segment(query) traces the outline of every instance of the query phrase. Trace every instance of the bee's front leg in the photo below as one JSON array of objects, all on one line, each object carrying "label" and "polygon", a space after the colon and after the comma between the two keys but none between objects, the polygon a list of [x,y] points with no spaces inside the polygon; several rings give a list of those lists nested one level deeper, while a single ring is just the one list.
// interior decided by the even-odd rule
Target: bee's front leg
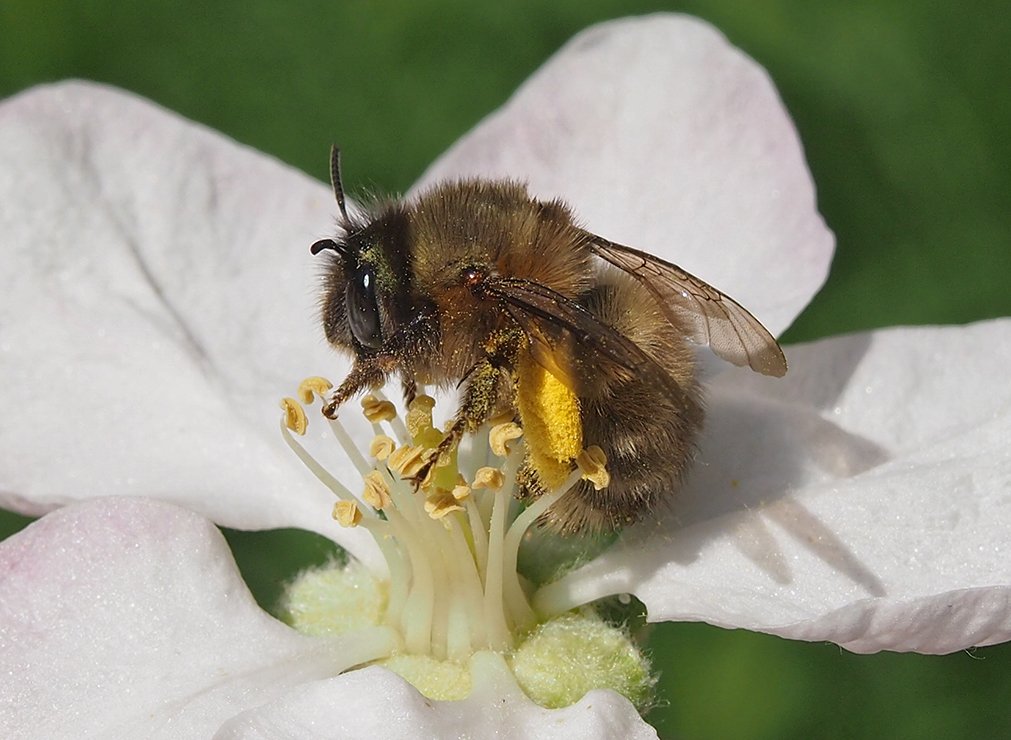
[{"label": "bee's front leg", "polygon": [[387,372],[380,362],[358,360],[354,365],[350,373],[341,384],[333,392],[327,402],[323,407],[322,412],[327,418],[333,419],[337,418],[337,409],[350,398],[367,389],[378,388],[386,382]]}]

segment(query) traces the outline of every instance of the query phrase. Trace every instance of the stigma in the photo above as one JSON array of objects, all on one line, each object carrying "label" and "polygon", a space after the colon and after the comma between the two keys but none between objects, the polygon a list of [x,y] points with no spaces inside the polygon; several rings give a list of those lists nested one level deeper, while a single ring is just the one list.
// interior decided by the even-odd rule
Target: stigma
[{"label": "stigma", "polygon": [[[428,466],[445,434],[433,422],[435,400],[418,394],[401,419],[392,403],[377,392],[362,399],[362,412],[372,426],[372,437],[359,446],[336,417],[319,416],[361,477],[353,489],[326,470],[301,442],[310,422],[305,407],[324,401],[332,384],[321,378],[308,378],[299,386],[296,398],[283,398],[280,428],[283,439],[304,464],[336,496],[331,515],[339,526],[367,529],[386,562],[386,574],[372,574],[354,562],[301,575],[288,589],[284,615],[296,629],[315,634],[332,634],[381,626],[396,634],[395,648],[379,663],[402,675],[430,699],[462,699],[471,691],[471,666],[488,663],[474,659],[489,651],[502,657],[530,698],[548,707],[577,702],[588,689],[633,685],[634,691],[619,689],[637,705],[653,684],[648,664],[622,629],[606,624],[587,609],[551,615],[539,614],[531,604],[536,588],[518,572],[519,550],[541,516],[582,478],[599,488],[607,485],[606,460],[598,447],[579,451],[563,479],[535,500],[518,501],[517,473],[528,457],[522,428],[510,419],[500,419],[465,437],[460,446]],[[623,663],[610,654],[599,660],[610,671],[615,664],[634,665],[631,681],[627,672],[616,680],[593,678],[594,670],[568,655],[556,655],[561,672],[569,671],[576,683],[565,699],[556,698],[560,676],[543,676],[545,661],[529,653],[542,650],[553,624],[564,624],[565,648],[593,661],[591,644],[621,645]],[[580,629],[586,629],[588,642],[571,636]],[[520,667],[528,664],[539,666],[535,672]]]}]

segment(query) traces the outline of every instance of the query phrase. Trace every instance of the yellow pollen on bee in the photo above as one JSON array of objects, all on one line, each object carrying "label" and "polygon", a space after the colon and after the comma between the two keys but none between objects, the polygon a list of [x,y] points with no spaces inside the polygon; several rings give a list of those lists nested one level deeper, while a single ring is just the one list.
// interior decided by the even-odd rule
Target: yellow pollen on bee
[{"label": "yellow pollen on bee", "polygon": [[590,481],[594,486],[595,490],[601,490],[609,485],[610,477],[606,467],[607,457],[600,447],[594,445],[580,452],[576,459],[577,464],[583,474],[582,478]]},{"label": "yellow pollen on bee", "polygon": [[393,439],[386,435],[376,435],[370,444],[369,451],[369,455],[375,459],[382,461],[388,458],[395,448],[395,443]]},{"label": "yellow pollen on bee", "polygon": [[362,518],[362,514],[356,502],[352,501],[341,500],[335,503],[332,513],[332,517],[343,527],[348,528],[356,527],[360,523]]},{"label": "yellow pollen on bee", "polygon": [[530,355],[522,355],[517,367],[517,384],[516,403],[527,439],[527,447],[533,465],[545,486],[550,489],[562,484],[572,471],[572,461],[582,451],[583,439],[579,399],[568,386],[540,365]]},{"label": "yellow pollen on bee", "polygon": [[393,403],[387,400],[382,400],[370,394],[363,397],[361,403],[365,417],[370,423],[378,423],[384,421],[390,421],[397,416],[396,408]]},{"label": "yellow pollen on bee", "polygon": [[497,490],[502,488],[504,484],[504,477],[501,469],[490,467],[481,467],[475,473],[474,479],[471,485],[471,489],[478,490],[484,489],[489,490]]},{"label": "yellow pollen on bee", "polygon": [[303,403],[308,404],[313,403],[315,397],[324,398],[329,391],[333,388],[333,384],[325,378],[320,376],[313,376],[303,379],[298,387],[297,394]]},{"label": "yellow pollen on bee", "polygon": [[489,445],[492,451],[496,456],[503,457],[507,457],[510,451],[508,443],[523,436],[523,431],[520,426],[513,422],[509,421],[492,427],[489,432]]},{"label": "yellow pollen on bee", "polygon": [[307,418],[303,408],[294,398],[286,397],[280,400],[280,406],[283,410],[285,414],[284,424],[291,431],[299,435],[304,435],[307,429]]},{"label": "yellow pollen on bee", "polygon": [[379,471],[374,470],[364,477],[365,488],[362,498],[365,502],[377,510],[383,510],[387,508],[391,505],[392,501],[389,487]]}]

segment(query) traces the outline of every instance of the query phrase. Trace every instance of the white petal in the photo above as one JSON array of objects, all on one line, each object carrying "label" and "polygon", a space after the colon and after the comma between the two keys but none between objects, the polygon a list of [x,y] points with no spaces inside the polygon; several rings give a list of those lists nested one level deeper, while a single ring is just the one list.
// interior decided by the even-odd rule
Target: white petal
[{"label": "white petal", "polygon": [[447,738],[452,737],[493,738],[601,738],[656,738],[656,732],[641,719],[627,700],[611,691],[591,691],[577,704],[553,711],[536,706],[517,689],[501,656],[486,653],[475,656],[475,668],[484,678],[465,701],[442,702],[426,699],[398,676],[382,668],[373,667],[304,686],[271,703],[237,716],[223,727],[216,737],[220,740],[235,738],[294,739],[307,738]]},{"label": "white petal", "polygon": [[896,329],[824,341],[790,349],[791,372],[783,381],[719,378],[713,390],[700,461],[672,516],[650,534],[644,528],[625,533],[624,545],[554,586],[541,599],[587,600],[608,593],[633,592],[647,604],[650,620],[699,620],[808,640],[830,640],[858,652],[893,650],[942,653],[1011,639],[1011,388],[1006,379],[1011,360],[1011,318],[964,327]]},{"label": "white petal", "polygon": [[561,197],[572,205],[590,231],[671,260],[740,301],[776,335],[788,326],[824,282],[834,241],[816,210],[813,186],[795,129],[765,71],[704,22],[684,16],[656,15],[601,24],[580,34],[547,63],[503,107],[455,145],[424,176],[422,184],[450,177],[481,175],[524,179],[540,197]]},{"label": "white petal", "polygon": [[0,545],[0,647],[6,678],[0,685],[0,725],[18,736],[53,737],[208,737],[227,717],[272,699],[304,681],[318,680],[375,657],[376,640],[324,640],[304,637],[276,621],[256,606],[241,580],[223,538],[209,521],[171,505],[145,500],[122,498],[87,502],[50,514]]},{"label": "white petal", "polygon": [[[343,375],[349,365],[324,347],[314,310],[316,264],[307,246],[332,228],[333,198],[326,186],[136,97],[93,84],[66,83],[29,91],[0,104],[0,230],[4,235],[0,298],[0,358],[5,370],[0,395],[8,412],[0,423],[0,485],[5,504],[33,514],[78,498],[109,495],[148,495],[174,501],[234,527],[300,526],[325,533],[356,548],[357,533],[339,530],[327,517],[333,500],[299,465],[277,437],[278,402],[308,373]],[[334,467],[356,481],[341,458]],[[356,412],[348,420],[368,435]]]}]

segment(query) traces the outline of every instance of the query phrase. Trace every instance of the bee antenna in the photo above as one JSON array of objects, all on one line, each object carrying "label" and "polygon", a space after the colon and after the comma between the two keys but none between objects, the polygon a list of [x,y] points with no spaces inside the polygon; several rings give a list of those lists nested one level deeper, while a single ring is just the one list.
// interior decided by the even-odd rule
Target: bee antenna
[{"label": "bee antenna", "polygon": [[332,188],[340,211],[345,223],[350,222],[346,211],[344,191],[342,183],[340,164],[340,150],[335,144],[331,146],[330,161],[330,175]]}]

